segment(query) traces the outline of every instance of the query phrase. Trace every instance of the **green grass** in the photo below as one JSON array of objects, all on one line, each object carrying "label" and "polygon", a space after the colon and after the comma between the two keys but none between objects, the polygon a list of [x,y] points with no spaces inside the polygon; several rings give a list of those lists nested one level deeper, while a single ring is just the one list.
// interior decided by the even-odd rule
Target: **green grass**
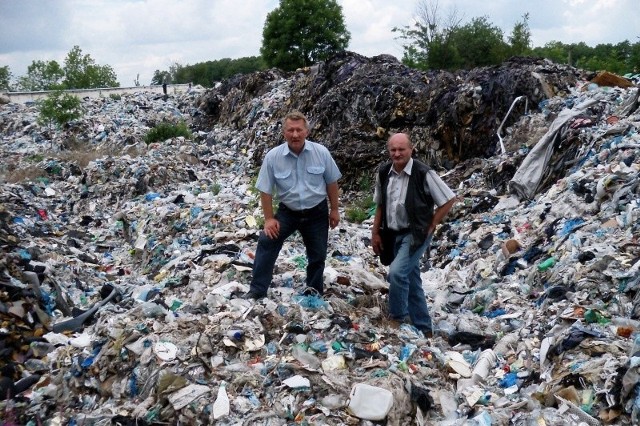
[{"label": "green grass", "polygon": [[346,208],[345,213],[346,219],[351,222],[356,223],[361,223],[371,217],[374,210],[375,205],[372,195],[367,195],[366,197],[360,198],[355,201],[352,205]]},{"label": "green grass", "polygon": [[192,135],[185,122],[180,122],[176,124],[166,122],[162,122],[150,130],[145,137],[145,141],[147,144],[165,141],[172,138],[181,136],[190,139]]}]

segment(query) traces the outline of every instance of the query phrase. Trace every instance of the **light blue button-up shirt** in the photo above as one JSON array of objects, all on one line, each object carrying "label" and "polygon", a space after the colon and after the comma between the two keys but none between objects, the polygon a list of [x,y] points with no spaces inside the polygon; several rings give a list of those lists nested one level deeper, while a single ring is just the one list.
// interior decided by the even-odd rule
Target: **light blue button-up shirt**
[{"label": "light blue button-up shirt", "polygon": [[303,149],[298,156],[288,148],[287,142],[272,149],[266,154],[257,179],[256,188],[260,191],[276,197],[289,208],[297,211],[314,207],[327,198],[326,186],[336,182],[342,176],[334,160],[326,147],[306,139]]}]

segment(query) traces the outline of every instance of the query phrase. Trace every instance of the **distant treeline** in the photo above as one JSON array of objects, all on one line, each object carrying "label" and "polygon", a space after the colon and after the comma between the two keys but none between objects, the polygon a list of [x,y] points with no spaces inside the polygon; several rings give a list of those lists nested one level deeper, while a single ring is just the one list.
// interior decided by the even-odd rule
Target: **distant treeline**
[{"label": "distant treeline", "polygon": [[[518,56],[540,57],[546,58],[556,63],[568,64],[577,68],[592,71],[598,71],[605,70],[622,75],[640,73],[640,42],[632,44],[628,41],[615,44],[599,44],[592,48],[583,42],[570,44],[566,44],[559,42],[551,42],[542,47],[536,47]],[[174,83],[174,84],[189,83],[200,85],[204,87],[211,87],[218,82],[238,74],[245,74],[266,69],[264,61],[258,56],[236,59],[228,58],[189,65],[174,64],[168,71],[155,70],[151,84]],[[490,62],[486,62],[487,54],[474,60],[474,56],[469,56],[466,62],[455,68],[473,68],[478,66],[497,65],[509,57],[506,50],[503,55],[498,55]],[[426,68],[406,61],[402,61],[409,66],[422,69]]]},{"label": "distant treeline", "polygon": [[554,42],[548,43],[543,47],[539,47],[532,49],[531,56],[543,57],[551,60],[557,63],[564,63],[582,69],[592,71],[602,71],[604,70],[622,75],[640,73],[640,41],[632,44],[628,41],[615,44],[599,44],[594,47],[587,46],[584,42],[569,44],[564,44],[560,42]]},{"label": "distant treeline", "polygon": [[156,70],[152,78],[151,84],[174,83],[172,84],[190,83],[207,87],[211,87],[216,83],[238,74],[245,74],[268,68],[260,56],[252,56],[236,59],[231,59],[227,58],[199,63],[192,65],[183,65],[176,63],[172,65],[168,71],[162,71]]},{"label": "distant treeline", "polygon": [[[500,64],[509,57],[516,56],[546,58],[556,63],[566,64],[588,71],[609,71],[623,76],[638,75],[640,71],[640,42],[632,43],[625,41],[615,44],[601,44],[591,47],[584,42],[567,44],[557,41],[550,42],[541,47],[530,48],[530,35],[525,23],[517,24],[512,35],[508,37],[509,43],[505,42],[502,32],[483,19],[479,19],[466,26],[460,27],[447,33],[447,37],[435,37],[427,41],[419,38],[423,35],[413,30],[404,30],[403,38],[408,41],[402,61],[407,66],[423,70],[444,69],[452,71]],[[0,66],[0,90],[22,90],[27,91],[78,88],[117,87],[116,75],[109,65],[100,66],[88,55],[84,55],[78,46],[73,47],[62,66],[55,61],[34,61],[28,68],[27,74],[14,80],[8,66]],[[235,59],[226,58],[189,65],[175,63],[166,71],[155,70],[150,84],[194,84],[209,88],[221,81],[238,74],[246,74],[269,68],[260,55]],[[524,31],[517,32],[518,25],[524,26]],[[137,87],[141,83],[137,79],[133,82]]]}]

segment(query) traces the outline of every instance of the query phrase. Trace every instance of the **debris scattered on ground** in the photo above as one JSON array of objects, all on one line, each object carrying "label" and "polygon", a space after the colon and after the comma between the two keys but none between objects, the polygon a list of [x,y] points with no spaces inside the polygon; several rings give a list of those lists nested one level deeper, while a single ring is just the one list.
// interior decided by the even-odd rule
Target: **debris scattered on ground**
[{"label": "debris scattered on ground", "polygon": [[[83,101],[84,117],[59,131],[37,125],[35,104],[0,105],[3,183],[0,187],[0,352],[0,407],[4,424],[331,424],[445,425],[634,424],[640,421],[640,351],[639,133],[638,88],[602,85],[578,70],[541,61],[515,59],[497,67],[457,74],[417,72],[386,56],[369,58],[348,54],[287,76],[274,70],[231,79],[212,91],[198,90],[165,98],[143,93]],[[371,218],[359,224],[345,220],[330,234],[324,298],[302,295],[306,254],[299,238],[285,242],[268,297],[254,303],[240,297],[248,288],[261,213],[252,183],[262,154],[279,141],[279,120],[289,108],[300,108],[313,119],[312,138],[332,148],[345,176],[343,205],[351,199],[360,177],[385,158],[383,146],[390,131],[412,130],[422,156],[433,163],[460,199],[446,223],[438,228],[429,259],[424,259],[423,281],[436,328],[435,338],[427,339],[414,326],[387,321],[385,272],[369,246]],[[194,136],[146,144],[143,136],[158,122],[190,122]],[[503,128],[504,154],[499,147],[498,128],[517,95],[529,99]]]}]

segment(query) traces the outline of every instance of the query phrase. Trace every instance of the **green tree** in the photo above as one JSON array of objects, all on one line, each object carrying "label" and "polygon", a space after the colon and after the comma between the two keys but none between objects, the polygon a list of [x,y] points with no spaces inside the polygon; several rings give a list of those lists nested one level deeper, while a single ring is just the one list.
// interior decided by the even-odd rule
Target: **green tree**
[{"label": "green tree", "polygon": [[533,49],[533,54],[536,56],[543,57],[557,63],[567,63],[569,58],[568,57],[568,50],[566,46],[559,41],[554,40],[547,43],[541,47],[537,47]]},{"label": "green tree", "polygon": [[161,84],[166,77],[166,81],[179,84],[190,83],[201,85],[205,87],[212,87],[214,83],[228,78],[238,74],[246,74],[265,69],[266,65],[261,56],[254,56],[235,59],[225,58],[218,60],[205,62],[184,66],[177,64],[168,71],[155,70],[152,80],[152,84]]},{"label": "green tree", "polygon": [[462,58],[452,36],[448,35],[449,36],[435,36],[431,43],[429,50],[428,67],[431,69],[447,69],[451,70],[459,68],[462,64]]},{"label": "green tree", "polygon": [[280,5],[268,14],[263,29],[261,53],[267,66],[279,68],[286,71],[294,70],[326,59],[337,52],[344,51],[348,46],[350,35],[346,28],[341,6],[334,0],[280,0]]},{"label": "green tree", "polygon": [[165,82],[169,82],[172,80],[169,71],[165,71],[155,70],[153,76],[151,80],[151,84],[154,85],[160,85],[164,83]]},{"label": "green tree", "polygon": [[1,66],[0,69],[0,90],[6,90],[6,91],[10,90],[10,83],[12,76],[8,66]]},{"label": "green tree", "polygon": [[67,93],[61,90],[56,90],[51,93],[44,99],[38,102],[39,115],[37,120],[39,124],[53,128],[56,126],[62,126],[69,122],[82,116],[81,100],[78,97]]},{"label": "green tree", "polygon": [[27,74],[18,79],[18,85],[21,90],[28,91],[35,91],[50,90],[62,88],[62,83],[64,76],[64,71],[59,64],[59,63],[54,60],[50,61],[43,61],[37,60],[27,67]]},{"label": "green tree", "polygon": [[180,83],[178,76],[182,71],[183,66],[177,62],[173,62],[175,63],[171,64],[168,71],[162,71],[156,70],[152,78],[151,84],[160,85],[166,83],[166,84],[175,83],[177,84]]},{"label": "green tree", "polygon": [[116,75],[112,68],[108,65],[100,66],[95,64],[95,61],[88,55],[82,55],[82,50],[76,45],[71,50],[65,59],[63,68],[65,75],[64,86],[68,89],[79,89],[109,87],[119,87]]},{"label": "green tree", "polygon": [[392,32],[398,33],[398,38],[409,42],[402,46],[404,50],[402,62],[408,66],[420,69],[454,69],[458,67],[461,61],[460,55],[452,37],[453,33],[458,29],[461,22],[457,9],[451,9],[446,18],[442,18],[438,1],[422,0],[417,4],[416,21],[412,26],[406,26],[402,28],[393,28]]},{"label": "green tree", "polygon": [[529,13],[524,13],[522,21],[515,24],[510,36],[508,38],[510,45],[510,54],[516,56],[523,56],[529,54],[531,49],[531,32],[528,23],[529,17]]},{"label": "green tree", "polygon": [[489,22],[487,17],[481,17],[477,18],[473,18],[470,23],[454,30],[451,36],[460,56],[461,61],[460,66],[466,69],[483,66],[498,64],[505,60],[508,55],[508,45],[504,42],[502,30],[498,27],[493,25]]},{"label": "green tree", "polygon": [[635,74],[640,73],[640,42],[631,45],[629,56],[627,60],[627,72]]}]

